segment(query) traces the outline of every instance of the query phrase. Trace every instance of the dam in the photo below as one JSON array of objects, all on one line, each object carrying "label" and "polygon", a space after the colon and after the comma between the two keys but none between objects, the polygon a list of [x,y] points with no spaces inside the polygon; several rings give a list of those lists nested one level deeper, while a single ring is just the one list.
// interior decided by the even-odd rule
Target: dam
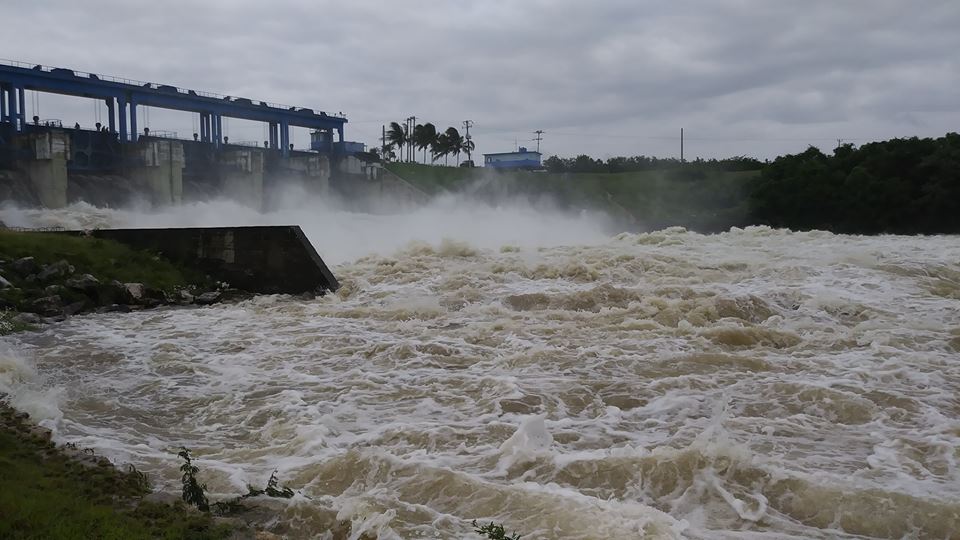
[{"label": "dam", "polygon": [[[235,198],[257,209],[266,205],[265,194],[274,183],[293,181],[313,192],[324,193],[332,179],[376,178],[381,166],[364,151],[364,144],[345,140],[344,129],[349,120],[341,114],[159,84],[16,61],[0,60],[0,198],[51,208],[61,208],[77,198],[76,192],[98,191],[98,205],[120,205],[131,192],[144,196],[154,206],[177,204],[217,192],[228,192]],[[106,103],[106,124],[97,123],[93,129],[37,117],[27,118],[26,91],[74,96]],[[181,111],[196,115],[198,130],[185,139],[172,132],[138,128],[138,108],[151,107]],[[264,123],[268,134],[263,142],[231,142],[222,131],[225,117]],[[295,150],[290,137],[291,128],[310,129],[310,148]]]}]

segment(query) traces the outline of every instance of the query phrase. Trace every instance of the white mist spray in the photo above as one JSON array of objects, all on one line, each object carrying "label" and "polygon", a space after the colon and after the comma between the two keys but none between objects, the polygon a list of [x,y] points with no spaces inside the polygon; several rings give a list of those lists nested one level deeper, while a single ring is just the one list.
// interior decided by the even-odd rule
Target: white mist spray
[{"label": "white mist spray", "polygon": [[372,253],[389,254],[416,240],[436,245],[445,239],[461,241],[482,249],[498,249],[503,246],[536,247],[592,244],[606,240],[612,232],[609,219],[600,212],[562,212],[545,200],[532,203],[524,201],[490,204],[463,196],[442,196],[424,206],[398,214],[371,214],[346,211],[338,201],[307,194],[301,190],[287,189],[274,198],[279,208],[262,213],[227,198],[157,209],[134,207],[119,209],[100,208],[80,202],[58,210],[7,207],[0,209],[0,217],[8,226],[27,227],[63,227],[68,229],[275,225],[300,225],[323,258],[330,264],[341,264]]}]

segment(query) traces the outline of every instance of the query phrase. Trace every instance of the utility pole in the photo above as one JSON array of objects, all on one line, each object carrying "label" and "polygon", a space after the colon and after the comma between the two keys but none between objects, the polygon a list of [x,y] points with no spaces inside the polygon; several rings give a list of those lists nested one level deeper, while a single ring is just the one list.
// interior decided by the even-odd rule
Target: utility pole
[{"label": "utility pole", "polygon": [[466,133],[465,138],[468,143],[466,147],[467,149],[468,161],[472,162],[470,146],[469,142],[471,141],[470,128],[473,124],[473,120],[464,120],[463,125]]},{"label": "utility pole", "polygon": [[537,153],[541,152],[540,151],[540,142],[542,139],[542,134],[545,133],[543,130],[537,130],[534,132],[537,136],[534,140],[538,141],[537,142]]},{"label": "utility pole", "polygon": [[382,127],[381,148],[381,158],[385,163],[386,159],[386,140],[385,123]]},{"label": "utility pole", "polygon": [[680,149],[680,159],[681,163],[684,163],[684,130],[685,129],[681,128],[681,135],[680,140],[681,144]]}]

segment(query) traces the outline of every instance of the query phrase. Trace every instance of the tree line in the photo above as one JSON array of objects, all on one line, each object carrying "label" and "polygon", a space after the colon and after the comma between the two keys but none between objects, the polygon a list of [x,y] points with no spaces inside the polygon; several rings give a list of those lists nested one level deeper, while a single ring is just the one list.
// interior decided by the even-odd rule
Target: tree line
[{"label": "tree line", "polygon": [[722,177],[715,173],[758,171],[750,181],[722,187],[736,192],[713,194],[743,201],[747,210],[744,221],[728,225],[761,224],[797,230],[821,229],[839,233],[864,234],[960,234],[960,134],[949,133],[939,138],[903,138],[865,144],[859,147],[849,144],[840,145],[829,155],[812,146],[803,152],[781,156],[772,161],[762,162],[753,158],[741,156],[730,158],[681,162],[677,159],[642,156],[610,158],[604,161],[583,154],[573,158],[550,157],[543,163],[547,171],[561,173],[611,173],[645,171],[662,171],[664,180],[681,180],[714,184]]},{"label": "tree line", "polygon": [[866,144],[857,148],[850,144],[841,145],[829,156],[812,146],[802,153],[780,157],[764,167],[761,174],[747,186],[751,222],[799,230],[820,229],[843,233],[877,234],[882,233],[913,234],[960,233],[960,134],[949,133],[939,138],[904,138]]},{"label": "tree line", "polygon": [[695,160],[682,162],[676,158],[660,158],[641,155],[629,157],[619,156],[604,160],[598,159],[582,154],[572,158],[565,158],[554,156],[547,158],[543,163],[544,168],[549,172],[564,173],[612,173],[678,169],[683,168],[697,168],[718,171],[734,171],[757,170],[763,167],[764,163],[756,159],[743,156],[732,157],[719,160],[715,159],[705,160],[699,158]]},{"label": "tree line", "polygon": [[[387,160],[398,160],[403,161],[403,149],[423,151],[423,163],[427,162],[427,153],[429,149],[432,163],[442,157],[446,165],[449,154],[455,155],[458,165],[460,153],[464,152],[469,155],[475,148],[473,141],[465,137],[454,127],[449,127],[440,133],[433,123],[418,124],[411,131],[406,124],[391,122],[386,134],[385,148],[386,152],[383,158]],[[414,162],[416,157],[414,152]]]}]

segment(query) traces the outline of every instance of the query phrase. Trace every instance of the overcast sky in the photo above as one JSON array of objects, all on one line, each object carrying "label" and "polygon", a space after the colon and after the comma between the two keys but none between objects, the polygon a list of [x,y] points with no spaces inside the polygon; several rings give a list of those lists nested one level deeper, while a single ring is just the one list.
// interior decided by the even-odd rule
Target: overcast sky
[{"label": "overcast sky", "polygon": [[[441,129],[474,120],[473,136],[479,152],[511,151],[515,145],[535,146],[533,130],[544,129],[543,154],[678,156],[680,128],[685,128],[687,158],[749,155],[766,159],[814,145],[830,151],[840,138],[855,144],[894,137],[937,136],[960,129],[960,0],[780,0],[643,1],[635,0],[207,1],[5,0],[0,57],[344,113],[347,139],[377,146],[382,124],[414,116]],[[39,99],[40,116],[91,126],[98,116],[93,101],[28,93],[28,117]],[[188,138],[196,128],[192,116],[151,109],[140,116],[154,130],[173,130]],[[226,122],[225,134],[234,140],[265,140],[265,127],[235,120]],[[293,138],[298,147],[309,144],[306,131]]]}]

